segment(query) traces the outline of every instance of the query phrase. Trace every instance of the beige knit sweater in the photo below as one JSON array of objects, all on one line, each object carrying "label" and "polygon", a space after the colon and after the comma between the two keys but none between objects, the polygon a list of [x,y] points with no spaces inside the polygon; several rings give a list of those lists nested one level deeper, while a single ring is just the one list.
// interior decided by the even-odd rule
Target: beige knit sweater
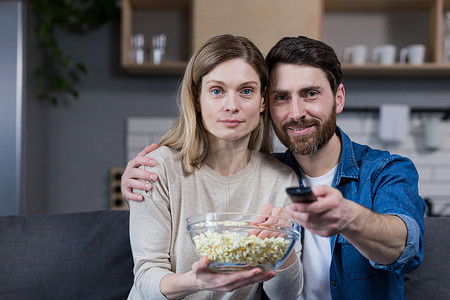
[{"label": "beige knit sweater", "polygon": [[[232,211],[254,213],[258,213],[262,206],[267,203],[282,207],[289,202],[285,188],[299,185],[294,172],[288,167],[268,155],[253,151],[250,161],[246,167],[238,173],[224,178],[204,164],[201,169],[189,174],[183,172],[180,159],[176,157],[177,152],[167,147],[160,147],[149,155],[158,162],[154,168],[144,167],[158,175],[158,181],[154,183],[151,192],[134,191],[144,196],[144,201],[140,202],[130,201],[130,237],[135,265],[134,269],[135,281],[128,299],[166,299],[160,291],[160,281],[167,274],[189,272],[194,261],[198,260],[186,230],[186,218],[192,215],[210,212],[228,212]],[[264,283],[264,288],[269,296],[274,299],[294,299],[303,281],[301,263],[297,263],[282,271],[277,272],[277,277]],[[261,292],[261,285],[254,284],[229,293],[207,291],[203,291],[190,295],[185,299],[258,299]]]}]

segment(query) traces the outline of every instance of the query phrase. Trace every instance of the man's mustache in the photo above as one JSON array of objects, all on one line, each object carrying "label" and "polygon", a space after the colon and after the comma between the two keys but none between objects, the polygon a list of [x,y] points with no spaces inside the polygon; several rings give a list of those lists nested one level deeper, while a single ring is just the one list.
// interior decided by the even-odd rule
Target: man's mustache
[{"label": "man's mustache", "polygon": [[300,121],[290,120],[292,121],[287,121],[287,122],[282,124],[282,129],[285,130],[288,128],[304,128],[312,126],[318,126],[319,124],[319,122],[315,120],[298,120]]}]

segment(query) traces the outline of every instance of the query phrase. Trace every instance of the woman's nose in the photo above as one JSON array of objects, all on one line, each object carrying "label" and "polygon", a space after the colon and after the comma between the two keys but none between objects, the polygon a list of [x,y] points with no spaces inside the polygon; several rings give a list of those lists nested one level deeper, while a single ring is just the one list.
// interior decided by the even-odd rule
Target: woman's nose
[{"label": "woman's nose", "polygon": [[224,108],[226,112],[235,112],[239,110],[239,107],[237,103],[237,96],[232,94],[229,94],[227,98],[226,96]]}]

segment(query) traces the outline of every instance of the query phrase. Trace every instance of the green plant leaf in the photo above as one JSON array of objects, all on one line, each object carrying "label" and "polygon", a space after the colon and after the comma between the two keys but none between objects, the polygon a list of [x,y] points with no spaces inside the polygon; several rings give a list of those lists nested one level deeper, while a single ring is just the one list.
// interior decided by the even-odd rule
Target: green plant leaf
[{"label": "green plant leaf", "polygon": [[86,75],[88,72],[84,64],[80,63],[76,63],[75,66],[77,70]]},{"label": "green plant leaf", "polygon": [[65,54],[55,38],[54,32],[57,28],[68,34],[72,32],[83,33],[89,32],[101,26],[110,20],[119,16],[120,0],[30,0],[32,11],[37,21],[36,32],[37,30],[38,45],[42,53],[42,65],[36,68],[35,72],[35,76],[44,82],[40,85],[41,89],[38,93],[38,98],[43,101],[47,101],[56,106],[61,99],[70,98],[79,99],[79,93],[76,88],[76,84],[80,81],[80,75],[87,75],[87,69],[83,63],[79,62],[73,63],[71,58]]}]

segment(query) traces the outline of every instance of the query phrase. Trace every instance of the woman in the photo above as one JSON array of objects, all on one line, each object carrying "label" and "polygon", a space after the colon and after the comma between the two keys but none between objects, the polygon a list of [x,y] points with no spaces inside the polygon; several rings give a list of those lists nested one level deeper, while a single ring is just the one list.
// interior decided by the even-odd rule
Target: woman
[{"label": "woman", "polygon": [[145,199],[141,202],[130,201],[130,236],[135,264],[135,282],[128,299],[171,299],[175,298],[210,299],[259,299],[261,292],[260,282],[264,282],[264,288],[269,298],[290,299],[296,297],[302,278],[300,264],[294,251],[278,272],[263,273],[259,268],[230,274],[218,274],[209,271],[206,257],[195,262],[196,255],[186,232],[186,218],[195,214],[218,211],[260,212],[266,202],[282,208],[287,202],[285,187],[297,184],[297,179],[291,170],[268,155],[272,146],[271,133],[263,96],[267,83],[267,70],[263,57],[255,45],[245,38],[227,35],[211,38],[192,56],[185,72],[178,97],[180,114],[176,123],[161,140],[160,147],[152,153],[152,157],[159,162],[153,169],[158,175],[158,181],[154,183],[152,191],[138,191]]}]

